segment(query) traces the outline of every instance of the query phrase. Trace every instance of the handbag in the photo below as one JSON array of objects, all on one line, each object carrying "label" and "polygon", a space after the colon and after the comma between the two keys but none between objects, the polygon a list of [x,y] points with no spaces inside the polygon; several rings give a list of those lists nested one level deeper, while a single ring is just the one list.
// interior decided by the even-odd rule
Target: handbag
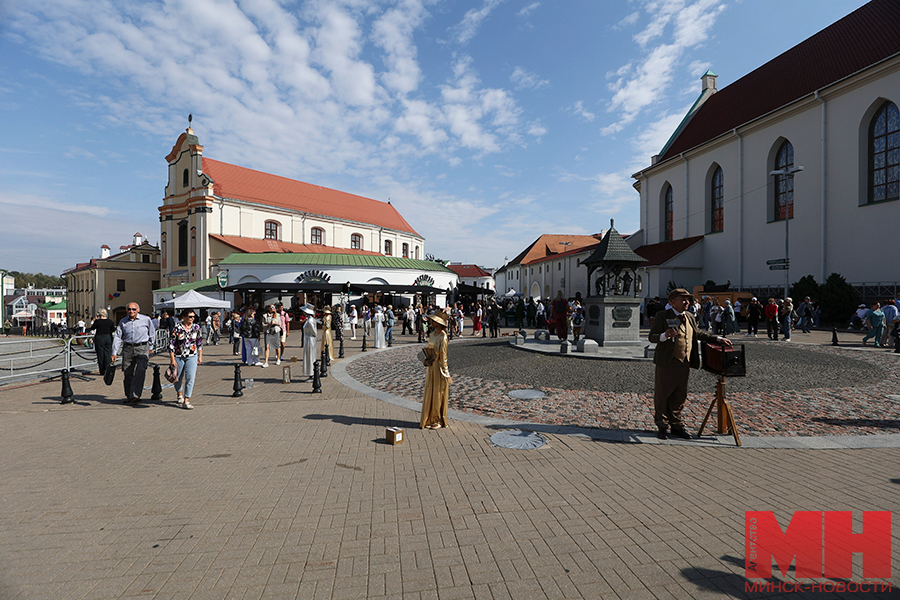
[{"label": "handbag", "polygon": [[178,371],[177,366],[170,364],[165,372],[164,376],[167,381],[171,383],[175,383],[178,379]]},{"label": "handbag", "polygon": [[112,385],[114,380],[117,367],[116,363],[111,363],[107,368],[104,374],[104,383],[108,386]]}]

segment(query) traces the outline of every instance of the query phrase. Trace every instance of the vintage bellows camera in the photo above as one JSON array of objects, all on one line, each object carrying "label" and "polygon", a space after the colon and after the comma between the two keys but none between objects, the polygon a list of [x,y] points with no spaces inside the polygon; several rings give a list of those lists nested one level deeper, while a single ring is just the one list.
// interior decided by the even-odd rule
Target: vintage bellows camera
[{"label": "vintage bellows camera", "polygon": [[702,350],[702,365],[703,369],[711,373],[727,377],[746,375],[746,365],[744,345],[737,345],[730,347],[725,346],[714,343],[704,343]]}]

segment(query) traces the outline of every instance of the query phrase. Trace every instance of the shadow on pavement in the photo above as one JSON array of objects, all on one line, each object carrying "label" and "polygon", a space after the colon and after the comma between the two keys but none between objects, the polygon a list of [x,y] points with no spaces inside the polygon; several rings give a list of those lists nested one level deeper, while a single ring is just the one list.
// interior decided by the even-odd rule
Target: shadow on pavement
[{"label": "shadow on pavement", "polygon": [[900,420],[862,419],[841,419],[821,417],[814,417],[811,421],[819,422],[831,425],[855,427],[859,426],[870,427],[875,427],[885,429],[900,429]]},{"label": "shadow on pavement", "polygon": [[389,419],[377,419],[354,417],[343,415],[310,414],[303,417],[304,419],[313,420],[331,420],[336,423],[346,425],[362,425],[390,427],[419,428],[419,423],[411,421],[401,421]]}]

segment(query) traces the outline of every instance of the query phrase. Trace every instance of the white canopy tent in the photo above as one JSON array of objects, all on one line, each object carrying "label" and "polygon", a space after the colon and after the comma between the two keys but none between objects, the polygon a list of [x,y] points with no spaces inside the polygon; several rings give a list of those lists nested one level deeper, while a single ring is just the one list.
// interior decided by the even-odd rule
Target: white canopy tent
[{"label": "white canopy tent", "polygon": [[171,300],[155,304],[155,309],[169,309],[176,310],[186,308],[195,308],[193,309],[206,308],[231,309],[231,302],[214,299],[199,293],[194,290],[190,290],[178,296]]}]

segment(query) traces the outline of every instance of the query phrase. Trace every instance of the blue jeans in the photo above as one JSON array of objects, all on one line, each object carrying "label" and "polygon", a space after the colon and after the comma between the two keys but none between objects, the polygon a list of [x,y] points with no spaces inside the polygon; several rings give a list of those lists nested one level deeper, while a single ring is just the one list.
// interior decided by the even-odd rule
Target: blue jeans
[{"label": "blue jeans", "polygon": [[781,318],[781,324],[783,335],[786,340],[791,340],[791,315],[786,315]]},{"label": "blue jeans", "polygon": [[198,356],[196,354],[185,358],[179,357],[174,357],[178,368],[178,378],[174,384],[175,391],[180,393],[183,385],[184,391],[184,396],[188,398],[192,397],[192,393],[198,362]]}]

